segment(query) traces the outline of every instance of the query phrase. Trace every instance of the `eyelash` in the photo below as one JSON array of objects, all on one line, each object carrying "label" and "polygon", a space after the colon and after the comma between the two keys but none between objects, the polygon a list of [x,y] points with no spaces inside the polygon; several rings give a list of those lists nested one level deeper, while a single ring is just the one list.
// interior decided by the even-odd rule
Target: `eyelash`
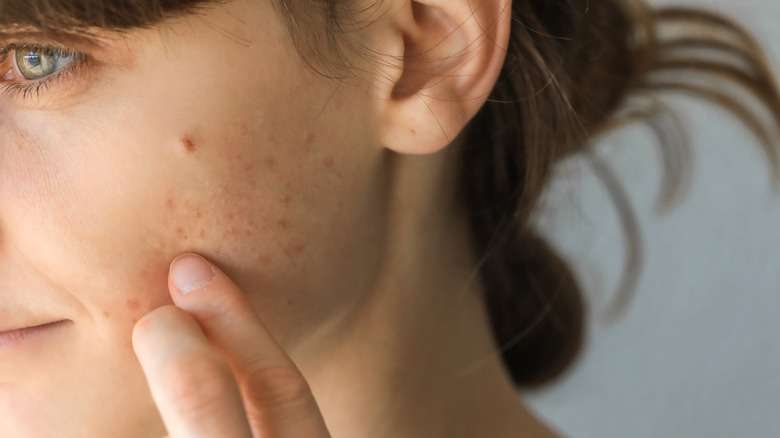
[{"label": "eyelash", "polygon": [[[77,70],[83,66],[87,59],[84,54],[54,47],[36,44],[21,44],[11,43],[0,48],[0,83],[0,93],[12,98],[19,97],[26,99],[33,96],[38,97],[53,86],[73,76]],[[19,50],[38,51],[61,56],[70,56],[75,55],[75,60],[59,70],[45,77],[35,80],[18,79],[12,80],[1,80],[2,76],[7,74],[10,70],[15,69],[11,54]]]}]

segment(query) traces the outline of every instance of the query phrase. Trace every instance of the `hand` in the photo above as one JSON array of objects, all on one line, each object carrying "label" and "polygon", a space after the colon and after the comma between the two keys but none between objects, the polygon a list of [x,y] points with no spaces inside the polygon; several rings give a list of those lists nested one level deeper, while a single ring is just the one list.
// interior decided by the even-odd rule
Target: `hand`
[{"label": "hand", "polygon": [[157,308],[138,321],[133,332],[133,345],[170,438],[234,438],[255,437],[292,438],[320,438],[329,436],[322,416],[307,383],[298,369],[271,336],[236,285],[220,270],[199,256],[187,254],[178,257],[171,265],[168,286],[175,305]]}]

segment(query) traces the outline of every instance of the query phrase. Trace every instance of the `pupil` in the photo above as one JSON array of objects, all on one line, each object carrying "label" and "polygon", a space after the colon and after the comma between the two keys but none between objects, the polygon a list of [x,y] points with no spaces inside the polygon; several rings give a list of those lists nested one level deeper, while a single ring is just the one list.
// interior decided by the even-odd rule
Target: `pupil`
[{"label": "pupil", "polygon": [[36,52],[28,52],[24,57],[25,59],[31,67],[39,67],[41,64],[40,54]]}]

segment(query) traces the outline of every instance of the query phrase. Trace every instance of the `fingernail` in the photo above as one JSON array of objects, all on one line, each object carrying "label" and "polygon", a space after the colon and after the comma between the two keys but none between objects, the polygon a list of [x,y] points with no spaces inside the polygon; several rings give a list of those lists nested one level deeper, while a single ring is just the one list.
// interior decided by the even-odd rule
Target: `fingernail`
[{"label": "fingernail", "polygon": [[172,264],[170,274],[174,284],[182,293],[187,294],[202,288],[212,281],[216,274],[214,269],[211,264],[201,257],[196,255],[186,255],[175,259]]}]

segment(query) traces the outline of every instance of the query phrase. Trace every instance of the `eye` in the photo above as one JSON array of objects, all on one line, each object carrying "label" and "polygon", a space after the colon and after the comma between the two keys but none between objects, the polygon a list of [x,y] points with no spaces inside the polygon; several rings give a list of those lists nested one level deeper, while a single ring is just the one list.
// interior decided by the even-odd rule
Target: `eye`
[{"label": "eye", "polygon": [[53,49],[17,49],[15,52],[15,62],[20,74],[24,79],[31,80],[38,80],[53,74],[72,63],[78,60],[79,55],[74,53],[69,53]]}]

